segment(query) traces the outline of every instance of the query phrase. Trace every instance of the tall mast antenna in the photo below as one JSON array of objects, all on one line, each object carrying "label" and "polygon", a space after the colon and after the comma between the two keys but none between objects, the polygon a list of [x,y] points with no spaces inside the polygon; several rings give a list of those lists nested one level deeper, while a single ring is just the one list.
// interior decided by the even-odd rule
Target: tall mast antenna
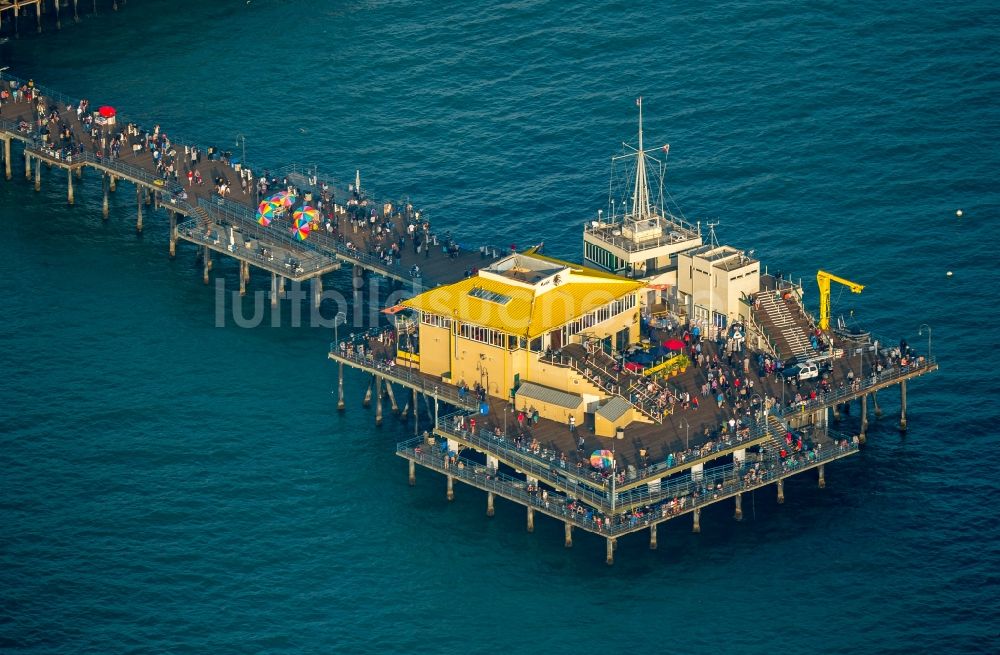
[{"label": "tall mast antenna", "polygon": [[639,137],[633,198],[632,216],[633,220],[641,220],[649,217],[650,213],[648,181],[645,163],[645,155],[643,141],[642,114],[642,100],[641,96],[636,99],[636,103],[639,109]]}]

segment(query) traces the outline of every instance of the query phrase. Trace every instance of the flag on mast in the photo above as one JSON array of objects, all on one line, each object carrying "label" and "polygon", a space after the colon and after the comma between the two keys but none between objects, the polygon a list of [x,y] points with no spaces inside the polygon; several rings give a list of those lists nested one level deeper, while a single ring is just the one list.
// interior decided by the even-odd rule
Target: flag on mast
[{"label": "flag on mast", "polygon": [[662,149],[663,149],[664,153],[668,153],[669,151],[669,144],[665,144]]}]

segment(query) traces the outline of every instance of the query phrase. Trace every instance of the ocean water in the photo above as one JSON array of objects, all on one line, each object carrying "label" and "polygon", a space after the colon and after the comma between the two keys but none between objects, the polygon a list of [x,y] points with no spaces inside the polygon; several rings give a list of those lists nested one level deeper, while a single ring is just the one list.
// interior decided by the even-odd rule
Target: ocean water
[{"label": "ocean water", "polygon": [[[671,143],[666,186],[689,220],[717,221],[720,241],[753,250],[770,267],[805,281],[822,267],[867,285],[861,296],[833,291],[834,306],[887,336],[925,346],[917,328],[928,323],[942,371],[910,384],[907,434],[898,433],[898,393],[880,399],[885,410],[862,454],[829,467],[824,491],[809,474],[788,482],[783,506],[768,489],[748,496],[742,523],[725,506],[705,510],[699,536],[684,519],[661,526],[657,552],[639,535],[621,540],[614,567],[604,565],[603,540],[577,532],[573,549],[562,548],[562,526],[544,517],[526,534],[523,510],[500,500],[495,518],[485,518],[485,494],[460,485],[448,504],[443,478],[419,469],[414,489],[393,446],[412,431],[390,416],[380,429],[361,405],[363,379],[348,372],[348,411],[335,409],[335,368],[324,359],[330,330],[282,325],[216,327],[216,287],[203,285],[192,247],[168,259],[166,215],[147,212],[145,233],[135,236],[132,187],[121,185],[108,222],[100,221],[100,184],[92,173],[78,186],[76,206],[66,206],[63,176],[44,170],[40,194],[19,175],[0,183],[0,291],[7,307],[0,328],[0,647],[3,653],[207,653],[996,652],[1000,646],[997,410],[988,375],[996,368],[997,259],[1000,17],[993,2],[802,3],[322,2],[260,0],[215,3],[133,0],[122,10],[0,45],[1,67],[189,139],[237,151],[237,135],[245,136],[247,159],[264,167],[299,161],[348,180],[360,168],[365,186],[380,197],[411,198],[433,221],[468,241],[545,242],[551,255],[581,259],[581,225],[606,203],[610,157],[635,136],[635,96],[643,96],[647,143]],[[237,268],[223,259],[214,271],[234,289]],[[326,284],[348,289],[350,272],[330,276]]]}]

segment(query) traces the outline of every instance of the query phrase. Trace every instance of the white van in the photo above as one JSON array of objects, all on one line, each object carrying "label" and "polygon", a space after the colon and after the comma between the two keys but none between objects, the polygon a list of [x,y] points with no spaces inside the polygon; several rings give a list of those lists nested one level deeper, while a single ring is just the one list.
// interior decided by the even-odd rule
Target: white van
[{"label": "white van", "polygon": [[798,376],[799,380],[804,380],[819,377],[819,367],[817,363],[812,361],[799,364],[799,371]]}]

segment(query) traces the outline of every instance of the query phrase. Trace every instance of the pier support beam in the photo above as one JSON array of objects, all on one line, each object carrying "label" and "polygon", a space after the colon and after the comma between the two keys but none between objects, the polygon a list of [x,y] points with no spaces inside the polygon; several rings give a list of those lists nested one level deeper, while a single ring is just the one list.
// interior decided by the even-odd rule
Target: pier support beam
[{"label": "pier support beam", "polygon": [[54,5],[55,7],[56,25],[57,30],[61,30],[60,7],[62,0],[55,0]]},{"label": "pier support beam", "polygon": [[[104,220],[107,220],[109,213],[109,201],[108,178],[107,174],[102,174],[102,192],[103,196],[102,211],[102,216]],[[175,230],[171,230],[171,256],[175,256],[173,250],[174,246]],[[175,226],[175,221],[171,224]]]},{"label": "pier support beam", "polygon": [[323,291],[323,285],[321,276],[318,275],[311,279],[312,301],[313,308],[319,308],[321,304]]},{"label": "pier support beam", "polygon": [[73,179],[73,173],[72,169],[67,169],[67,198],[69,206],[75,204],[74,194]]},{"label": "pier support beam", "polygon": [[905,379],[900,382],[901,403],[900,424],[900,430],[905,432],[907,428],[907,420],[906,416],[907,404],[907,382]]},{"label": "pier support beam", "polygon": [[658,524],[654,523],[650,525],[650,539],[649,546],[650,550],[657,550],[658,546],[657,540],[658,534]]},{"label": "pier support beam", "polygon": [[[142,197],[142,188],[137,186],[136,190],[137,196],[137,216],[136,229],[137,233],[141,233],[143,229]],[[207,276],[210,264],[206,264],[205,282],[207,285],[208,281]],[[210,262],[210,257],[208,254],[208,249],[206,246],[206,262]]]},{"label": "pier support beam", "polygon": [[568,521],[564,523],[564,548],[572,548],[573,544],[572,533],[572,524]]},{"label": "pier support beam", "polygon": [[414,437],[418,434],[420,420],[419,422],[419,418],[418,391],[414,387],[412,397],[412,403],[414,423]]},{"label": "pier support beam", "polygon": [[784,479],[780,479],[776,482],[777,492],[777,502],[780,504],[784,503],[785,499],[784,494]]},{"label": "pier support beam", "polygon": [[742,493],[737,493],[734,497],[735,505],[734,520],[741,521],[743,517],[742,504]]},{"label": "pier support beam", "polygon": [[613,540],[610,536],[606,540],[606,563],[609,567],[614,564],[614,547]]},{"label": "pier support beam", "polygon": [[381,426],[383,422],[382,407],[382,391],[381,393],[382,377],[376,376],[374,381],[375,389],[375,395],[376,411],[375,422],[376,426]]},{"label": "pier support beam", "polygon": [[110,175],[109,184],[109,190],[112,192],[116,192],[116,176],[113,174]]},{"label": "pier support beam", "polygon": [[821,489],[825,488],[826,484],[825,477],[825,464],[821,464],[818,468],[818,487]]},{"label": "pier support beam", "polygon": [[239,281],[239,292],[241,297],[245,296],[246,292],[246,284],[249,276],[247,270],[249,266],[247,262],[240,260]]},{"label": "pier support beam", "polygon": [[203,281],[205,285],[209,284],[209,274],[211,266],[211,251],[208,246],[204,246],[203,259]]},{"label": "pier support beam", "polygon": [[369,384],[366,391],[362,404],[365,408],[369,407],[371,403],[372,393],[373,381],[369,381]]},{"label": "pier support beam", "polygon": [[[346,406],[344,395],[344,380],[343,378],[344,366],[341,361],[338,365],[338,397],[337,410],[343,412]],[[411,465],[412,467],[412,460]]]},{"label": "pier support beam", "polygon": [[391,382],[386,379],[384,386],[386,394],[390,402],[390,409],[394,415],[399,415],[399,410],[398,405],[395,398],[394,393]]},{"label": "pier support beam", "polygon": [[692,533],[701,533],[700,522],[700,508],[697,508],[692,511],[693,520]]},{"label": "pier support beam", "polygon": [[486,513],[487,517],[493,517],[495,514],[494,502],[495,500],[495,494],[492,492],[487,492],[487,508]]},{"label": "pier support beam", "polygon": [[[272,273],[271,289],[270,294],[271,306],[274,307],[278,305],[278,287],[277,274]],[[367,403],[365,406],[367,407]]]},{"label": "pier support beam", "polygon": [[454,490],[453,483],[454,479],[452,475],[446,475],[447,481],[447,490],[446,495],[448,501],[454,501]]},{"label": "pier support beam", "polygon": [[74,20],[74,22],[80,22],[80,20],[78,12],[78,0],[73,0]]},{"label": "pier support beam", "polygon": [[24,154],[25,160],[25,179],[30,182],[32,178],[31,157],[26,151]]},{"label": "pier support beam", "polygon": [[4,150],[5,172],[5,178],[8,180],[12,179],[11,149],[11,139],[9,138],[4,141]]},{"label": "pier support beam", "polygon": [[36,158],[35,161],[34,189],[37,192],[39,192],[41,188],[41,162],[40,158]]},{"label": "pier support beam", "polygon": [[532,533],[534,532],[534,509],[528,505],[527,510],[527,527],[526,525],[527,532]]},{"label": "pier support beam", "polygon": [[861,396],[861,424],[859,440],[864,441],[868,426],[867,410],[868,406],[867,393]]},{"label": "pier support beam", "polygon": [[409,486],[415,486],[415,462],[412,460],[408,460],[408,482]]},{"label": "pier support beam", "polygon": [[881,418],[882,414],[882,411],[878,403],[877,398],[877,391],[873,391],[871,395],[872,395],[872,402],[874,411],[876,418]]}]

